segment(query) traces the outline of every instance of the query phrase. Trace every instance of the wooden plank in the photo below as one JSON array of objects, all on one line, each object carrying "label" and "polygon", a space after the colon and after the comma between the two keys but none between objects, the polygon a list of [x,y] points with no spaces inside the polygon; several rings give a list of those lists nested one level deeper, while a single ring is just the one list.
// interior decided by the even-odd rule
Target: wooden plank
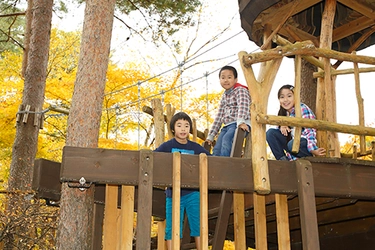
[{"label": "wooden plank", "polygon": [[172,249],[180,249],[180,218],[181,214],[180,213],[180,203],[181,199],[180,195],[181,191],[181,154],[178,152],[174,152],[173,154],[172,152],[173,158],[173,183],[172,188],[173,186],[172,199]]},{"label": "wooden plank", "polygon": [[117,222],[117,210],[118,186],[112,185],[106,185],[106,201],[104,210],[105,214],[104,216],[103,235],[103,250],[109,250],[116,249],[117,239],[117,227],[115,226]]},{"label": "wooden plank", "polygon": [[60,200],[61,182],[60,184],[60,168],[61,164],[60,163],[44,159],[36,159],[34,162],[34,166],[32,186],[32,190],[37,191],[37,197],[46,199],[56,201]]},{"label": "wooden plank", "polygon": [[[139,181],[140,185],[138,185],[138,198],[137,219],[137,223],[136,230],[137,234],[136,243],[136,250],[150,249],[151,245],[151,230],[150,230],[152,215],[152,198],[153,176],[153,170],[154,160],[153,156],[152,151],[148,150],[139,150]],[[122,163],[122,167],[127,166]],[[143,197],[140,200],[139,197]]]},{"label": "wooden plank", "polygon": [[200,176],[199,180],[200,184],[200,249],[207,249],[208,247],[208,168],[207,155],[203,153],[202,152],[199,156],[199,172]]},{"label": "wooden plank", "polygon": [[235,249],[246,249],[246,234],[245,236],[246,231],[245,224],[244,203],[244,193],[237,192],[233,192],[233,202],[234,226],[235,224],[234,233]]},{"label": "wooden plank", "polygon": [[163,250],[167,249],[165,238],[165,233],[166,221],[164,220],[158,222],[158,233],[157,250]]},{"label": "wooden plank", "polygon": [[229,217],[231,213],[232,202],[233,200],[233,196],[230,192],[223,190],[225,191],[222,191],[221,199],[217,218],[212,241],[212,249],[215,250],[219,250],[223,249],[224,243],[226,236],[228,224]]},{"label": "wooden plank", "polygon": [[119,243],[120,241],[120,248],[118,249],[125,250],[132,250],[133,248],[133,234],[134,212],[134,200],[135,190],[134,186],[122,186],[121,189],[121,228],[120,233],[121,231]]},{"label": "wooden plank", "polygon": [[290,242],[289,227],[289,223],[288,204],[287,195],[279,194],[275,194],[275,200],[276,208],[275,206],[277,221],[277,228],[278,242],[279,250],[290,250],[291,248]]},{"label": "wooden plank", "polygon": [[93,228],[92,226],[93,233],[92,242],[93,250],[102,250],[103,227],[104,211],[104,204],[98,203],[94,203],[94,207],[93,214],[94,212],[94,217]]},{"label": "wooden plank", "polygon": [[314,181],[312,167],[309,161],[303,160],[296,160],[296,169],[298,181],[298,192],[300,208],[301,229],[302,235],[302,239],[303,249],[310,250],[320,250],[319,240],[318,225],[316,210],[315,202]]},{"label": "wooden plank", "polygon": [[[83,175],[87,181],[99,184],[107,183],[119,185],[138,185],[138,169],[139,151],[127,151],[91,148],[65,147],[64,150],[61,174],[61,181],[77,182]],[[375,163],[371,161],[366,161],[336,158],[324,158],[308,157],[307,159],[312,163],[316,187],[317,196],[363,199],[375,200]],[[252,180],[252,165],[250,160],[241,158],[220,157],[208,156],[208,169],[209,177],[208,184],[210,190],[227,190],[247,192],[253,192],[254,188]],[[294,162],[268,160],[271,187],[272,193],[291,194],[297,194],[296,174]],[[172,154],[152,152],[153,160],[153,181],[155,186],[171,186],[172,180]],[[182,172],[181,187],[199,188],[198,179],[198,155],[181,155]]]},{"label": "wooden plank", "polygon": [[246,132],[246,131],[243,130],[239,128],[237,128],[235,132],[235,133],[234,137],[231,151],[230,156],[231,157],[240,157],[242,156],[243,144]]},{"label": "wooden plank", "polygon": [[256,249],[259,250],[267,250],[267,233],[266,218],[265,197],[264,195],[260,195],[256,193],[253,194],[254,204],[254,217],[255,233],[255,237]]}]

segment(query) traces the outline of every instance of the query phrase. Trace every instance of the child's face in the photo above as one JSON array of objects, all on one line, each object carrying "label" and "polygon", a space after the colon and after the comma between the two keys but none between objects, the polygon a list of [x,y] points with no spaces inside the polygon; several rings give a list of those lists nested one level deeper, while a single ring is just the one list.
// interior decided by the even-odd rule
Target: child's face
[{"label": "child's face", "polygon": [[291,110],[294,106],[295,105],[294,94],[290,89],[282,89],[280,93],[279,100],[281,107],[282,107],[286,110],[290,112]]},{"label": "child's face", "polygon": [[231,88],[236,84],[237,80],[237,78],[235,78],[233,72],[230,70],[222,70],[220,74],[220,83],[222,87],[226,90],[230,89]]},{"label": "child's face", "polygon": [[188,138],[190,130],[190,123],[186,120],[181,119],[177,120],[174,126],[174,132],[176,140],[180,142],[182,141],[186,141]]}]

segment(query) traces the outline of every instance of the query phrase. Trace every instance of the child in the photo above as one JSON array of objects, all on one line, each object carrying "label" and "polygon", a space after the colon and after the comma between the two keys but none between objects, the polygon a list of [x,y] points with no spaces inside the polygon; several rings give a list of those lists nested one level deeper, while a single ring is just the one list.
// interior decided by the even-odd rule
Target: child
[{"label": "child", "polygon": [[[249,92],[247,87],[236,82],[238,77],[237,70],[231,66],[225,66],[219,71],[220,84],[225,89],[220,102],[219,109],[211,129],[206,140],[209,145],[211,145],[214,138],[220,129],[221,128],[219,136],[213,150],[213,155],[218,156],[230,156],[234,135],[237,127],[238,127],[245,131],[250,132],[250,105],[251,101]],[[224,127],[220,127],[224,124]]]},{"label": "child", "polygon": [[[179,112],[173,116],[170,122],[170,128],[174,136],[174,138],[160,145],[155,151],[160,152],[179,152],[182,154],[197,154],[204,153],[210,156],[210,153],[198,144],[189,140],[189,133],[192,132],[192,120],[185,112]],[[182,232],[184,216],[184,212],[186,209],[190,230],[190,236],[195,237],[196,249],[200,250],[200,194],[198,189],[185,189],[181,188],[181,196],[180,213],[181,217],[180,222],[180,234],[182,237]],[[172,189],[167,187],[166,192],[166,229],[165,238],[167,241],[167,246],[169,250],[171,250],[172,228]]]},{"label": "child", "polygon": [[[292,137],[294,132],[289,126],[281,126],[278,128],[270,128],[266,134],[266,139],[271,150],[277,160],[295,160],[298,158],[309,156],[324,156],[326,151],[324,148],[318,148],[316,137],[316,130],[312,128],[302,128],[300,145],[299,152],[295,154],[292,153],[293,141]],[[279,116],[288,116],[295,117],[294,87],[291,85],[283,85],[278,92],[278,97],[280,104]],[[302,118],[312,119],[316,119],[316,118],[312,110],[305,104],[301,103],[301,114]],[[285,149],[286,155],[284,152]]]}]

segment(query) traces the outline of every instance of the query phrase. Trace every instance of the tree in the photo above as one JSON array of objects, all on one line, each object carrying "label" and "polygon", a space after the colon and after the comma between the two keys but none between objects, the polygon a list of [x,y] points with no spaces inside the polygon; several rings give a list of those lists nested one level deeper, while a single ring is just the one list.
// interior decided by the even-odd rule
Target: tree
[{"label": "tree", "polygon": [[[9,189],[30,190],[31,185],[33,170],[33,166],[36,153],[38,137],[39,127],[34,125],[38,118],[37,113],[41,111],[44,101],[44,93],[47,69],[52,13],[52,0],[45,1],[35,0],[34,5],[35,10],[32,19],[32,32],[28,64],[26,70],[22,102],[19,115],[21,119],[17,124],[17,130],[15,140],[13,146],[13,151],[9,183]],[[28,106],[30,111],[26,111]]]},{"label": "tree", "polygon": [[[115,0],[106,1],[98,0],[86,0],[85,15],[78,68],[68,123],[66,145],[70,146],[93,147],[97,147],[103,100],[109,56]],[[92,228],[93,218],[94,192],[94,187],[90,187],[84,191],[76,189],[69,188],[67,183],[63,183],[61,194],[60,217],[57,238],[57,249],[91,249],[92,241],[92,231],[87,229]]]},{"label": "tree", "polygon": [[[34,161],[38,142],[39,122],[38,118],[44,102],[44,94],[49,45],[52,15],[52,6],[53,0],[43,1],[45,0],[35,0],[33,7],[35,7],[32,17],[32,27],[33,31],[30,39],[31,43],[30,47],[28,64],[26,69],[22,104],[19,109],[17,127],[15,140],[13,146],[12,159],[10,168],[9,183],[8,189],[11,190],[31,191],[31,187],[33,172]],[[9,200],[8,211],[14,210],[18,201],[11,196]],[[13,245],[12,240],[8,241],[6,248],[9,248]],[[24,206],[27,207],[27,201],[25,201]],[[14,240],[17,241],[16,235]]]}]

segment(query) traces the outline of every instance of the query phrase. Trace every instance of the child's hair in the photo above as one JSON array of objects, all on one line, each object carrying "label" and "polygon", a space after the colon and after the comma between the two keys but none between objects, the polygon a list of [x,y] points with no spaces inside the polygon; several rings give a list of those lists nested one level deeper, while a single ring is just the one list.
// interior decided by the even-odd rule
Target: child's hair
[{"label": "child's hair", "polygon": [[232,71],[235,78],[238,78],[238,74],[236,69],[232,66],[227,65],[227,66],[222,67],[219,72],[219,77],[220,79],[221,72],[224,70],[230,70]]},{"label": "child's hair", "polygon": [[[278,99],[280,99],[281,91],[284,89],[288,89],[292,91],[294,94],[294,86],[290,85],[283,85],[278,91]],[[280,116],[287,116],[287,110],[285,110],[280,104],[280,108],[278,114]]]},{"label": "child's hair", "polygon": [[177,112],[171,119],[170,124],[170,128],[172,132],[173,136],[175,133],[174,129],[175,123],[179,120],[184,120],[189,122],[190,126],[190,131],[188,132],[192,133],[193,127],[192,121],[190,117],[186,113],[182,112]]}]

